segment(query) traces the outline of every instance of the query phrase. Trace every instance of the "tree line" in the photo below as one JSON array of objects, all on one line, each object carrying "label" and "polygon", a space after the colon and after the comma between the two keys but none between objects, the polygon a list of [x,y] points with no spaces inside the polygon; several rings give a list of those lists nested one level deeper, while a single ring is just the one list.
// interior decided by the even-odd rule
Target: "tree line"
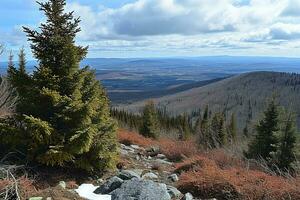
[{"label": "tree line", "polygon": [[127,127],[137,130],[141,134],[146,137],[150,137],[156,139],[160,137],[160,133],[164,130],[168,131],[176,129],[179,134],[177,139],[182,140],[190,139],[191,137],[196,138],[197,142],[202,149],[212,149],[225,147],[234,144],[238,144],[240,137],[249,141],[248,149],[244,153],[247,158],[253,158],[258,160],[262,159],[267,162],[268,166],[274,169],[277,168],[286,171],[291,171],[293,168],[293,164],[296,160],[296,148],[297,138],[296,119],[294,114],[277,105],[274,99],[268,104],[266,111],[264,111],[262,119],[255,125],[253,129],[254,133],[250,134],[248,125],[244,128],[242,132],[238,133],[236,118],[234,112],[227,120],[225,115],[221,112],[214,113],[209,110],[209,106],[206,106],[203,113],[200,111],[194,112],[190,115],[185,114],[177,116],[169,116],[165,111],[155,107],[154,103],[150,101],[146,103],[140,115],[116,109],[112,109],[112,116],[117,119],[122,126],[127,125]]}]

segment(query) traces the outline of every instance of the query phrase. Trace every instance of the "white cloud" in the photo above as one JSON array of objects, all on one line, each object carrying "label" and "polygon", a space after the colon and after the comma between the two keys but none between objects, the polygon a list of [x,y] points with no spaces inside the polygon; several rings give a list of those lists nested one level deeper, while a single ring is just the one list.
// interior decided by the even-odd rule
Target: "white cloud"
[{"label": "white cloud", "polygon": [[297,52],[292,48],[300,47],[300,0],[136,0],[136,2],[127,4],[118,8],[107,8],[101,5],[93,7],[76,3],[70,3],[66,6],[69,11],[74,10],[76,15],[81,17],[81,24],[82,32],[80,32],[78,40],[81,44],[90,46],[90,51],[94,57],[98,57],[100,52],[106,55],[112,55],[110,52],[118,52],[113,55],[120,56],[127,52],[142,53],[151,56],[155,53],[163,54],[165,51],[171,55],[214,54],[265,54],[291,52]]}]

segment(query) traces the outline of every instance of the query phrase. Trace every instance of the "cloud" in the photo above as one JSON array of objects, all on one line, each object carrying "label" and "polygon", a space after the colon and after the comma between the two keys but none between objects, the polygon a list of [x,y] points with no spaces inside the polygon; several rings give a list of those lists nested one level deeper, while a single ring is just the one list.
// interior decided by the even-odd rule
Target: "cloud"
[{"label": "cloud", "polygon": [[[118,7],[108,8],[100,4],[89,4],[82,0],[69,0],[67,6],[68,11],[75,11],[75,15],[80,16],[82,21],[80,25],[82,29],[77,40],[81,45],[90,45],[90,50],[94,57],[97,53],[101,56],[103,52],[117,52],[112,55],[124,55],[128,52],[133,52],[137,53],[144,52],[150,53],[149,56],[154,52],[165,53],[188,54],[207,53],[215,54],[219,52],[223,54],[235,52],[253,52],[258,54],[260,52],[271,52],[272,50],[267,51],[267,49],[279,48],[284,49],[292,48],[296,45],[300,45],[300,0],[136,0],[132,3],[123,4]],[[4,33],[0,31],[2,38],[14,45],[18,45],[21,40],[21,36],[11,32]]]},{"label": "cloud", "polygon": [[82,18],[83,22],[83,26],[89,29],[93,27],[93,34],[89,34],[91,38],[94,37],[98,38],[117,37],[125,38],[128,37],[137,37],[159,35],[168,35],[172,34],[189,35],[208,33],[229,32],[236,31],[239,18],[239,8],[235,6],[228,0],[212,0],[208,1],[204,0],[139,0],[134,3],[128,4],[120,8],[114,9],[103,9],[99,12],[95,12],[87,6],[83,6],[77,3],[72,3],[67,7],[71,10],[75,10]]},{"label": "cloud", "polygon": [[281,15],[283,16],[296,17],[300,17],[300,1],[298,0],[289,0],[286,7],[282,12]]},{"label": "cloud", "polygon": [[241,39],[242,41],[249,42],[261,42],[270,43],[271,41],[276,42],[272,44],[281,44],[277,42],[280,41],[287,41],[296,40],[300,39],[300,24],[294,24],[276,23],[269,28],[259,31],[250,33],[245,37]]}]

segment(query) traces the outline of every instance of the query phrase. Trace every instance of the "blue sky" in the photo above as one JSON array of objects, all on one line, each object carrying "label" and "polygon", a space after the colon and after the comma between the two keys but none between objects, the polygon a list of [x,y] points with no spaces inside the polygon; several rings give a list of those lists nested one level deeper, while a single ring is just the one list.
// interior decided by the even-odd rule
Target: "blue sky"
[{"label": "blue sky", "polygon": [[[74,10],[76,15],[81,17],[82,32],[77,36],[77,43],[90,46],[88,57],[153,57],[178,56],[237,55],[277,56],[300,57],[300,0],[67,0],[67,10]],[[43,21],[43,15],[38,11],[38,7],[34,0],[1,0],[0,15],[0,44],[5,44],[6,52],[0,57],[1,61],[7,58],[8,52],[12,51],[16,54],[19,48],[25,46],[29,59],[33,59],[24,35],[21,30],[21,26],[37,27],[39,23]]]}]

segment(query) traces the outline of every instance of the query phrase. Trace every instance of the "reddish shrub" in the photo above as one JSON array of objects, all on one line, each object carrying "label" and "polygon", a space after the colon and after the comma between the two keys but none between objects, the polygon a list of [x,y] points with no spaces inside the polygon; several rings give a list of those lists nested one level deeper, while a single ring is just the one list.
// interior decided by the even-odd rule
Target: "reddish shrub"
[{"label": "reddish shrub", "polygon": [[[17,182],[17,185],[18,193],[22,200],[23,199],[27,199],[33,195],[36,191],[36,189],[33,184],[33,181],[25,177],[22,177],[18,179],[16,183],[13,179],[4,179],[0,180],[0,194],[5,194],[5,191],[10,190],[9,192],[9,196],[13,198],[16,196],[16,189],[15,185]],[[1,195],[0,197],[1,199]]]},{"label": "reddish shrub", "polygon": [[249,170],[239,167],[231,167],[227,169],[222,169],[220,164],[216,164],[215,161],[203,156],[198,156],[186,160],[176,166],[176,172],[185,172],[181,174],[179,183],[178,184],[179,189],[185,192],[191,192],[196,196],[202,198],[233,199],[249,199],[253,200],[260,199],[273,200],[290,199],[300,199],[300,191],[296,189],[300,184],[295,180],[289,180],[282,177],[274,176],[269,175],[263,172],[253,170]]},{"label": "reddish shrub", "polygon": [[179,161],[183,159],[184,158],[189,157],[195,155],[198,151],[197,147],[194,141],[191,140],[187,141],[179,141],[167,138],[162,138],[158,140],[154,140],[149,138],[146,138],[139,134],[134,132],[130,132],[122,129],[118,131],[118,138],[119,142],[124,144],[127,145],[135,144],[139,145],[143,147],[156,146],[157,144],[160,148],[161,152],[167,156],[167,158],[173,161]]},{"label": "reddish shrub", "polygon": [[243,160],[230,155],[223,149],[214,149],[216,150],[212,150],[206,153],[205,154],[206,157],[216,162],[217,165],[222,169],[228,169],[232,167],[236,167],[240,168],[241,167],[245,167],[245,164]]},{"label": "reddish shrub", "polygon": [[66,184],[68,189],[77,189],[79,187],[77,183],[75,182],[77,181],[68,181]]},{"label": "reddish shrub", "polygon": [[196,146],[195,142],[191,140],[185,141],[180,141],[169,139],[162,139],[159,141],[159,145],[163,154],[165,154],[168,159],[174,161],[179,161],[185,158],[190,157],[197,154],[198,152],[197,146]]},{"label": "reddish shrub", "polygon": [[135,144],[138,145],[145,147],[152,146],[150,145],[155,145],[157,142],[149,138],[146,138],[139,134],[134,132],[127,131],[123,129],[119,129],[121,130],[118,130],[118,139],[120,143],[127,145]]},{"label": "reddish shrub", "polygon": [[200,155],[196,155],[196,156],[186,159],[183,162],[175,164],[175,168],[174,172],[179,174],[183,172],[193,171],[194,172],[199,170],[204,167],[209,165],[211,166],[215,166],[215,162],[211,161],[213,160],[208,159],[205,157]]}]

